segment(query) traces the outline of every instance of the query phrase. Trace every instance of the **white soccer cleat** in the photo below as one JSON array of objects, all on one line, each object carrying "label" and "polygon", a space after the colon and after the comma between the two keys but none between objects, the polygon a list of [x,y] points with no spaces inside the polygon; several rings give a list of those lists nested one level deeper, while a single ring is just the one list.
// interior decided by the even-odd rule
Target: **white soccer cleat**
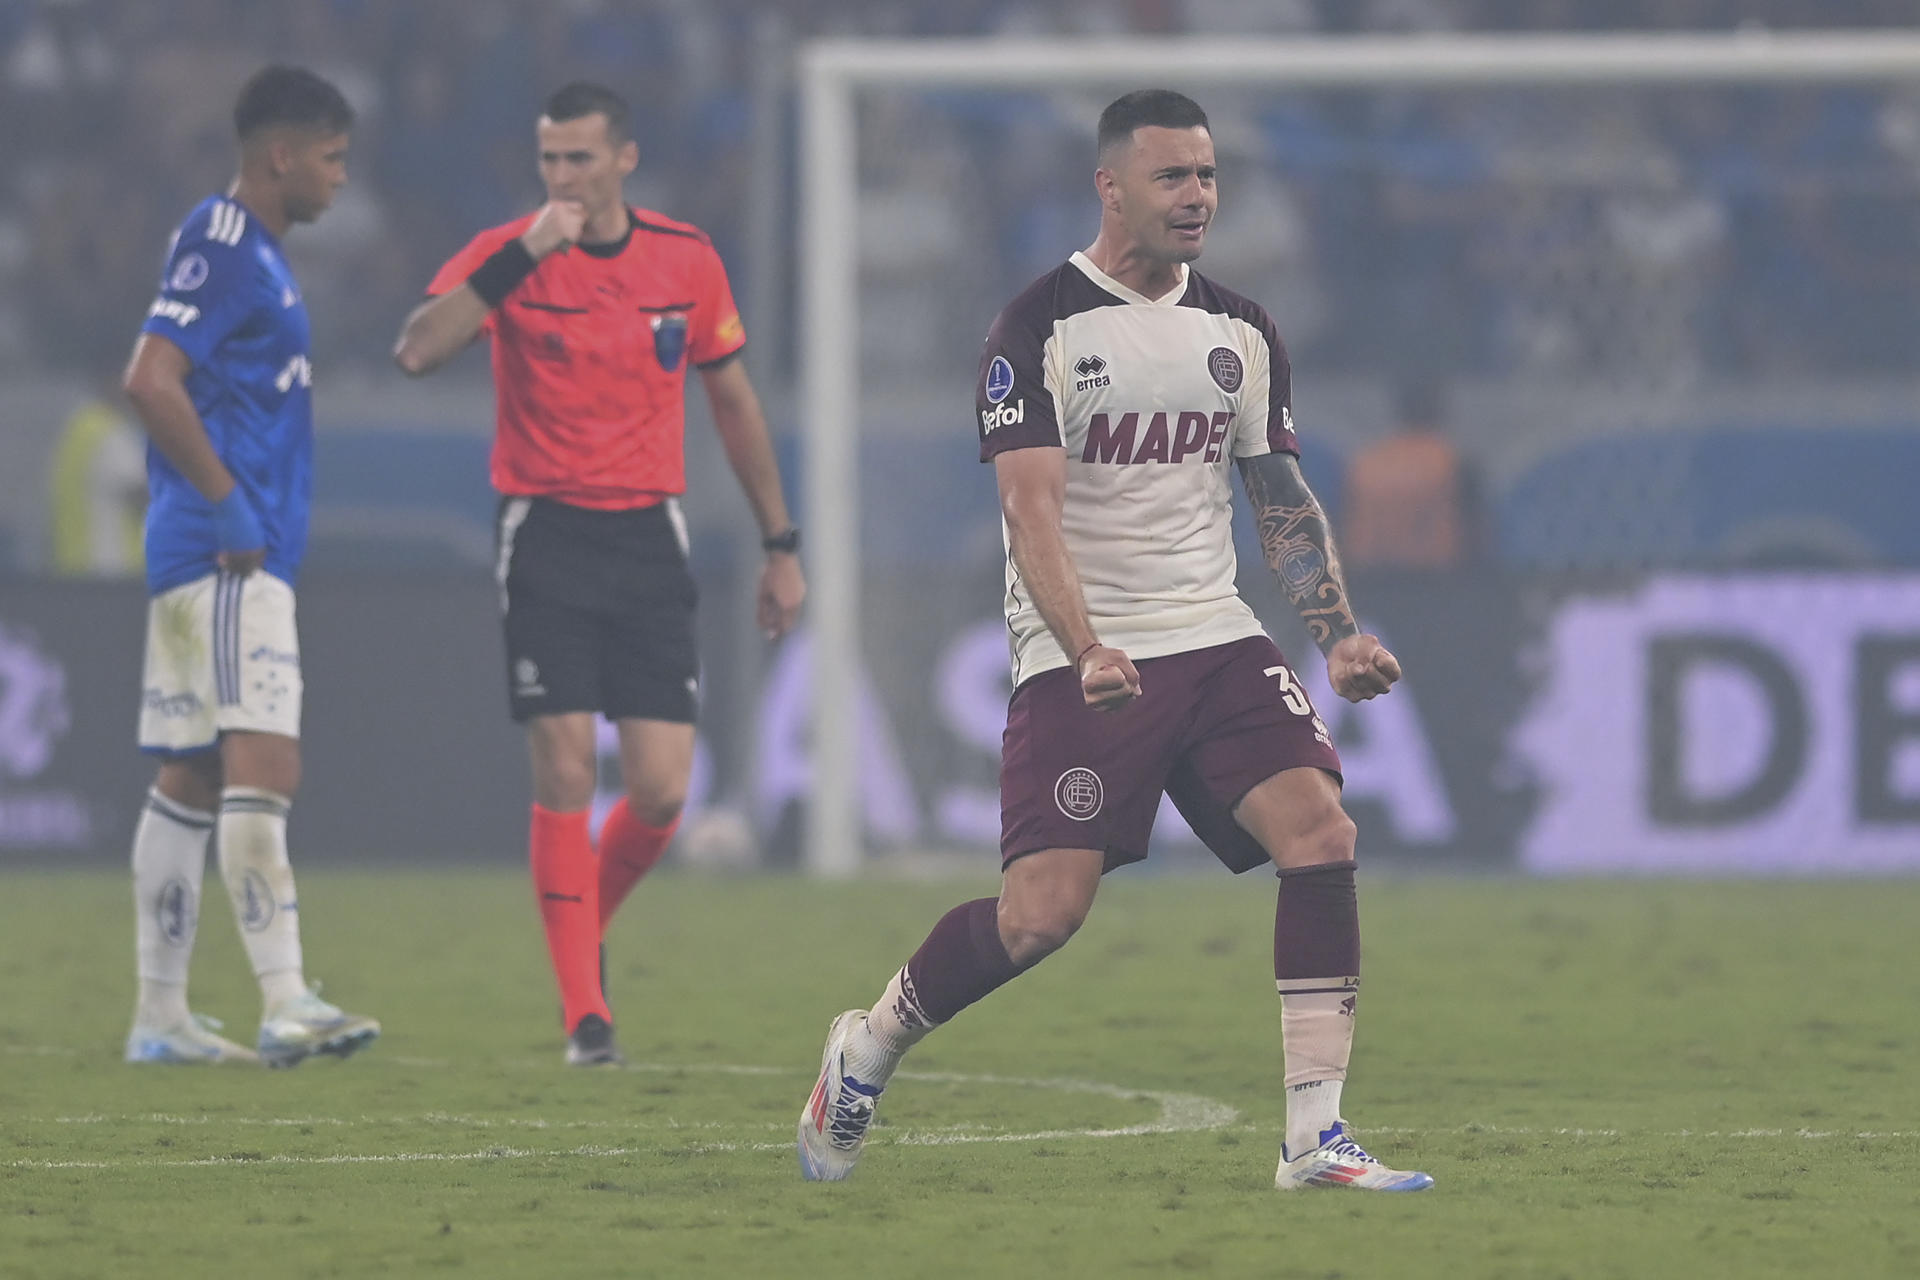
[{"label": "white soccer cleat", "polygon": [[845,1043],[849,1034],[863,1022],[868,1011],[856,1008],[842,1013],[832,1022],[824,1049],[820,1075],[798,1123],[797,1152],[803,1177],[809,1181],[837,1181],[848,1177],[859,1157],[883,1087],[868,1085],[846,1074]]},{"label": "white soccer cleat", "polygon": [[1338,1187],[1391,1192],[1410,1192],[1428,1189],[1434,1185],[1432,1177],[1424,1172],[1394,1170],[1387,1167],[1368,1153],[1353,1139],[1344,1120],[1337,1120],[1333,1126],[1320,1134],[1320,1145],[1290,1159],[1284,1142],[1275,1181],[1276,1189],[1291,1190],[1306,1187]]},{"label": "white soccer cleat", "polygon": [[369,1045],[380,1035],[381,1024],[373,1018],[350,1014],[321,999],[316,987],[274,1008],[262,1022],[258,1036],[259,1058],[269,1067],[290,1069],[314,1054],[346,1057]]},{"label": "white soccer cleat", "polygon": [[217,1064],[238,1062],[257,1065],[261,1060],[254,1051],[216,1034],[222,1025],[218,1020],[199,1014],[190,1014],[186,1021],[170,1027],[156,1027],[136,1023],[127,1037],[123,1059],[131,1064]]}]

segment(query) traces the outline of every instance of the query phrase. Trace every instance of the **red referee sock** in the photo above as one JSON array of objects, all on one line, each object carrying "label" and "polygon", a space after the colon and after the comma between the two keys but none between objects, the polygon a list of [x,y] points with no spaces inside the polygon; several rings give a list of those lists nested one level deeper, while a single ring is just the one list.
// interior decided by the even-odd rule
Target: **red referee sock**
[{"label": "red referee sock", "polygon": [[562,997],[564,1026],[570,1033],[588,1013],[613,1021],[599,982],[598,878],[587,812],[554,812],[536,804],[532,806],[530,844],[532,876],[552,964]]},{"label": "red referee sock", "polygon": [[656,828],[641,823],[633,813],[624,795],[614,805],[603,824],[599,840],[598,901],[599,926],[602,935],[621,904],[633,888],[658,862],[679,824],[678,815],[665,826]]}]

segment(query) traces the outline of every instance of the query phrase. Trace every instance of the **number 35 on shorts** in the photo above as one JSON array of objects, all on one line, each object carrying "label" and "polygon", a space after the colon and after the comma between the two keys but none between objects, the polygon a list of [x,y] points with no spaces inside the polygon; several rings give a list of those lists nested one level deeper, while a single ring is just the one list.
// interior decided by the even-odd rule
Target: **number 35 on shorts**
[{"label": "number 35 on shorts", "polygon": [[1330,736],[1325,724],[1315,711],[1304,688],[1291,668],[1283,664],[1262,669],[1263,674],[1276,679],[1283,704],[1295,715],[1311,717],[1316,736],[1323,742],[1330,743]]}]

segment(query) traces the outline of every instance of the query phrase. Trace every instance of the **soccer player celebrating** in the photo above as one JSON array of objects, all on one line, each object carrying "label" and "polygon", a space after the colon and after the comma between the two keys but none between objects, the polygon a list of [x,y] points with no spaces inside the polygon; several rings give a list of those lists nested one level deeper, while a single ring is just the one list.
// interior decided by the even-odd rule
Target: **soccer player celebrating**
[{"label": "soccer player celebrating", "polygon": [[219,863],[263,997],[257,1059],[284,1068],[315,1054],[349,1055],[378,1037],[380,1025],[322,1001],[304,980],[297,900],[287,847],[287,815],[300,778],[299,724],[302,694],[293,586],[306,544],[311,483],[312,399],[308,315],[279,243],[290,225],[316,220],[343,184],[352,110],[334,85],[303,69],[274,66],[248,80],[235,107],[240,173],[226,194],[202,201],[180,226],[124,380],[132,405],[150,437],[146,557],[150,594],[139,745],[162,760],[132,847],[140,995],[125,1051],[126,1061],[175,1063],[256,1060],[187,1009],[186,985],[209,837],[218,829]]},{"label": "soccer player celebrating", "polygon": [[[489,335],[497,402],[492,481],[501,494],[497,572],[503,607],[511,715],[526,725],[532,768],[531,866],[574,1066],[620,1062],[600,974],[601,939],[623,898],[660,857],[676,827],[691,773],[697,693],[693,584],[682,515],[685,366],[698,368],[727,456],[758,521],[767,555],[758,587],[758,623],[772,637],[792,628],[805,591],[797,548],[763,414],[740,357],[745,340],[722,262],[706,236],[693,226],[624,204],[621,185],[639,159],[624,100],[604,86],[575,82],[554,93],[537,123],[538,161],[549,201],[536,212],[481,233],[441,268],[400,334],[395,360],[410,375],[429,373],[483,332]],[[597,859],[588,828],[596,777],[595,712],[616,723],[625,791],[603,825]]]},{"label": "soccer player celebrating", "polygon": [[988,336],[977,387],[981,456],[996,466],[1008,555],[1005,603],[1016,683],[1002,749],[1002,892],[957,907],[941,919],[870,1010],[848,1010],[831,1024],[818,1081],[798,1123],[798,1159],[808,1180],[841,1180],[854,1168],[881,1094],[904,1054],[928,1033],[1065,944],[1086,917],[1104,871],[1143,858],[1162,791],[1231,870],[1274,864],[1280,877],[1273,955],[1283,1023],[1287,1125],[1275,1184],[1413,1191],[1432,1185],[1427,1174],[1389,1169],[1358,1146],[1340,1113],[1358,989],[1359,941],[1353,862],[1356,828],[1341,807],[1338,755],[1295,674],[1236,591],[1228,462],[1237,463],[1255,511],[1267,560],[1325,654],[1333,689],[1352,701],[1386,693],[1401,669],[1378,639],[1358,629],[1324,514],[1299,473],[1287,354],[1266,311],[1193,271],[1217,205],[1215,156],[1206,114],[1184,95],[1154,89],[1120,97],[1100,117],[1095,185],[1103,214],[1094,244],[1027,288],[999,316]]}]

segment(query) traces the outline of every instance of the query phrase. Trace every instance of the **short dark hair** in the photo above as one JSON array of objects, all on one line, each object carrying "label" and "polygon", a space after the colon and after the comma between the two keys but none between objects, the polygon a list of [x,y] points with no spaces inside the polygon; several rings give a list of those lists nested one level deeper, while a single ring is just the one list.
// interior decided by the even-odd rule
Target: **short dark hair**
[{"label": "short dark hair", "polygon": [[285,125],[333,134],[347,133],[353,127],[354,111],[335,85],[305,68],[273,64],[257,72],[243,86],[233,111],[237,136],[243,141],[266,127]]},{"label": "short dark hair", "polygon": [[1178,92],[1162,89],[1146,89],[1129,92],[1108,105],[1100,116],[1097,134],[1097,151],[1103,157],[1114,144],[1131,141],[1133,133],[1141,127],[1160,127],[1178,129],[1197,127],[1211,129],[1206,114],[1194,100]]},{"label": "short dark hair", "polygon": [[576,81],[563,86],[548,98],[542,114],[557,123],[581,118],[593,114],[600,114],[606,119],[608,140],[617,143],[629,137],[629,105],[621,95],[604,85],[587,81]]}]

